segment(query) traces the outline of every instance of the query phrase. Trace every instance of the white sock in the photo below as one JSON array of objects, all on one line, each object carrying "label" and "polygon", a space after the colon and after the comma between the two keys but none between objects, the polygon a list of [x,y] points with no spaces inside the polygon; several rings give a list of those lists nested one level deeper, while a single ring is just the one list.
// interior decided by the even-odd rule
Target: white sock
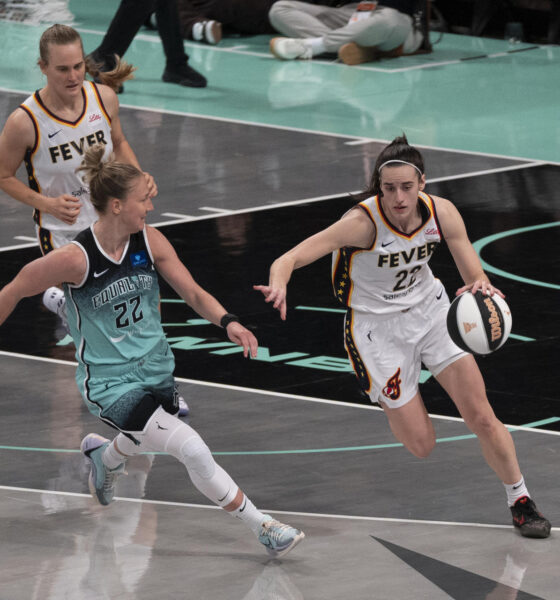
[{"label": "white sock", "polygon": [[510,507],[513,506],[518,499],[524,496],[530,497],[530,495],[525,484],[523,475],[520,480],[513,484],[503,484],[506,490],[508,506]]},{"label": "white sock", "polygon": [[316,38],[309,38],[305,40],[305,43],[310,46],[312,51],[312,55],[315,56],[322,54],[326,52],[326,48],[325,46],[323,37],[318,37]]},{"label": "white sock", "polygon": [[264,520],[265,516],[263,513],[258,510],[248,497],[244,494],[240,507],[232,511],[227,511],[233,516],[240,519],[252,530],[254,534],[258,536],[260,532],[260,528]]},{"label": "white sock", "polygon": [[[127,457],[137,453],[138,452],[132,452],[128,453],[127,451],[128,441],[136,450],[136,445],[122,434],[119,434],[108,446],[102,456],[103,463],[110,469],[115,469],[124,463]],[[117,443],[119,450],[115,449],[115,443]],[[126,456],[122,455],[126,452]]]}]

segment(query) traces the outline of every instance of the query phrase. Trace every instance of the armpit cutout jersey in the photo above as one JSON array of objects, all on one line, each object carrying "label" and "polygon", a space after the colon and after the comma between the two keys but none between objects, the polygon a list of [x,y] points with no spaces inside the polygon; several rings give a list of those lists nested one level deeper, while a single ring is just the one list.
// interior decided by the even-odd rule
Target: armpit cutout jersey
[{"label": "armpit cutout jersey", "polygon": [[50,231],[62,230],[80,232],[97,219],[97,215],[90,201],[89,187],[84,183],[80,174],[74,170],[81,165],[85,152],[89,147],[99,143],[104,144],[106,148],[104,158],[108,158],[113,150],[111,134],[111,120],[103,104],[96,85],[86,80],[82,88],[82,95],[84,104],[82,113],[75,122],[63,120],[53,113],[43,104],[38,91],[26,99],[20,106],[31,118],[35,131],[35,146],[26,152],[25,161],[29,185],[33,190],[50,197],[56,197],[64,193],[72,195],[81,200],[82,206],[76,222],[72,225],[62,222],[51,215],[38,210],[34,210],[34,219],[37,225]]},{"label": "armpit cutout jersey", "polygon": [[433,198],[420,191],[418,199],[419,206],[422,217],[422,225],[408,235],[400,231],[390,223],[383,210],[379,196],[372,197],[357,205],[365,212],[375,225],[376,235],[371,247],[366,249],[350,247],[343,248],[333,253],[332,270],[332,277],[335,296],[346,306],[360,312],[376,314],[389,314],[410,308],[419,302],[434,289],[436,279],[427,263],[443,237],[437,218]]},{"label": "armpit cutout jersey", "polygon": [[76,357],[82,365],[89,366],[126,365],[145,356],[165,337],[161,323],[159,312],[160,299],[158,277],[148,243],[145,229],[131,236],[120,260],[116,262],[104,252],[94,235],[93,225],[78,235],[73,242],[85,253],[88,267],[83,280],[79,285],[65,284],[64,288],[67,299],[67,311],[69,327],[76,346]]}]

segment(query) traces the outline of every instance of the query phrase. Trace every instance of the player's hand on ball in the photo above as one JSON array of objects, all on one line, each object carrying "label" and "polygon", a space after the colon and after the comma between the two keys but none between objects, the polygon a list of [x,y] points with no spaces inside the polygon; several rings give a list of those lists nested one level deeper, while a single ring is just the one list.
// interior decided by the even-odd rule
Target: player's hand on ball
[{"label": "player's hand on ball", "polygon": [[454,295],[459,296],[466,291],[471,291],[472,294],[475,294],[479,289],[483,295],[492,296],[497,293],[501,298],[505,298],[505,296],[499,289],[495,287],[487,280],[477,280],[470,284],[464,286],[458,289]]}]

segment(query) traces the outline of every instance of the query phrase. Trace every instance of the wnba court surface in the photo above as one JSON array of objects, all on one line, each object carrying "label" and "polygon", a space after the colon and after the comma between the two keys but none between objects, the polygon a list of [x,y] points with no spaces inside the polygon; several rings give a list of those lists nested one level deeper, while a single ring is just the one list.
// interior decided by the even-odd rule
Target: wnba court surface
[{"label": "wnba court surface", "polygon": [[[139,69],[120,97],[123,128],[144,169],[153,174],[160,189],[150,221],[162,229],[197,280],[256,333],[260,343],[258,358],[248,362],[218,329],[200,318],[162,285],[162,317],[176,359],[178,383],[191,409],[189,423],[199,431],[219,461],[260,508],[305,531],[306,540],[283,560],[271,560],[244,526],[210,505],[191,484],[183,468],[171,457],[145,454],[130,462],[111,507],[96,506],[87,490],[87,468],[78,450],[81,438],[91,430],[111,437],[114,433],[87,413],[74,384],[74,346],[36,297],[25,300],[0,330],[0,600],[118,599],[339,600],[502,600],[557,599],[560,555],[560,414],[559,327],[560,125],[558,106],[560,48],[444,34],[432,53],[348,68],[331,60],[281,63],[267,56],[267,36],[225,39],[215,48],[186,43],[192,65],[209,77],[209,87],[200,91],[162,83],[163,55],[158,37],[142,31],[125,57]],[[496,414],[510,427],[529,490],[554,527],[549,540],[527,540],[513,531],[503,488],[482,458],[477,443],[433,378],[423,371],[421,390],[435,425],[438,443],[429,459],[417,460],[394,441],[382,412],[361,396],[342,347],[342,311],[332,296],[328,258],[295,273],[289,292],[289,314],[284,324],[251,287],[266,282],[269,263],[291,246],[335,220],[352,205],[351,193],[366,187],[378,151],[402,130],[425,154],[429,193],[448,197],[460,208],[472,240],[495,284],[505,293],[513,314],[512,336],[500,351],[479,361]],[[36,63],[39,35],[47,25],[0,21],[0,122],[31,92],[44,84]],[[29,210],[3,194],[0,198],[0,285],[10,280],[25,263],[39,256]],[[114,2],[73,0],[67,6],[88,52],[98,44],[115,8]],[[430,265],[452,296],[461,283],[446,248],[439,248]]]}]

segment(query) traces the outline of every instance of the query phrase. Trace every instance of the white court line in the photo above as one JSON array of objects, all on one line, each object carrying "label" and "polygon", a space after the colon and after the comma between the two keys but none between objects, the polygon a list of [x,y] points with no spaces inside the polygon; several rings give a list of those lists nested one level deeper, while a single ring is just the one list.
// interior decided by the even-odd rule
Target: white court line
[{"label": "white court line", "polygon": [[32,236],[18,235],[19,236],[14,236],[14,239],[17,239],[22,241],[26,241],[38,243],[36,238]]},{"label": "white court line", "polygon": [[[174,110],[144,106],[129,105],[124,103],[120,103],[121,108],[179,116],[242,125],[314,135],[330,137],[339,139],[356,140],[362,143],[380,143],[385,145],[391,142],[391,140],[376,138],[366,138],[359,136],[319,130],[315,130],[291,126],[281,125],[238,119]],[[429,145],[414,143],[415,148],[475,156],[499,158],[524,162],[541,162],[543,159],[538,159],[477,151]],[[31,94],[35,90],[17,90],[0,87],[0,92],[19,93],[25,95]],[[560,166],[560,162],[546,160],[545,164]]]},{"label": "white court line", "polygon": [[38,246],[38,242],[37,241],[23,244],[14,245],[10,246],[0,247],[0,252],[30,248],[36,246]]},{"label": "white court line", "polygon": [[541,166],[547,164],[547,162],[537,161],[537,162],[515,165],[483,170],[468,172],[451,176],[447,176],[436,178],[426,180],[426,183],[435,183],[444,181],[448,181],[492,174]]},{"label": "white court line", "polygon": [[[382,408],[375,406],[363,405],[327,399],[324,399],[259,389],[220,383],[203,381],[180,377],[174,377],[175,380],[184,383],[206,387],[212,387],[234,391],[290,399],[300,400],[310,402],[335,405],[339,407],[345,407],[349,408],[384,412]],[[0,350],[0,356],[2,356],[32,360],[76,367],[78,362],[30,355]],[[541,433],[560,436],[560,432],[549,430],[524,427],[524,426],[509,425],[505,424],[507,428],[534,433]],[[463,419],[457,417],[429,414],[431,418],[447,421],[463,423]]]},{"label": "white court line", "polygon": [[[206,215],[194,216],[171,212],[160,213],[163,216],[170,216],[173,220],[149,223],[153,227],[159,227],[176,225],[188,222],[206,220],[229,216],[258,212],[302,204],[311,203],[338,198],[343,196],[361,193],[364,190],[354,190],[352,191],[342,191],[337,193],[326,195],[295,200],[234,210],[222,209],[207,207],[199,207],[200,210],[212,211],[212,214]],[[463,173],[455,175],[426,179],[427,184],[498,173],[540,166],[553,163],[546,161],[537,161],[531,162],[527,161],[521,164]],[[37,246],[38,242],[0,247],[0,252],[9,251]],[[26,236],[18,236],[22,239]]]},{"label": "white court line", "polygon": [[162,216],[177,218],[185,220],[192,220],[198,218],[191,215],[187,215],[179,213],[169,212],[160,213],[162,214]]},{"label": "white court line", "polygon": [[[283,515],[317,518],[336,519],[355,521],[383,522],[408,524],[454,526],[499,529],[512,529],[512,525],[459,522],[411,519],[333,514],[275,510],[261,508],[261,512]],[[214,505],[208,505],[136,498],[115,497],[114,501],[185,508],[196,508],[222,511],[222,508]],[[57,495],[77,498],[92,499],[89,494],[30,488],[0,485],[0,490],[29,493]],[[552,531],[560,531],[560,527],[552,527]]]},{"label": "white court line", "polygon": [[[181,218],[181,215],[176,213],[162,213],[163,216],[177,216],[176,220],[164,222],[153,223],[152,226],[157,227],[180,224],[184,222],[206,220],[223,216],[229,216],[275,209],[290,206],[296,206],[301,204],[312,203],[348,196],[363,192],[363,190],[354,190],[315,197],[301,199],[242,209],[224,211],[223,214],[218,214]],[[550,163],[544,162],[526,162],[526,163],[470,172],[466,172],[461,174],[427,179],[426,184],[434,183],[459,179],[486,175],[539,166]]]},{"label": "white court line", "polygon": [[211,207],[201,206],[196,208],[199,210],[220,214],[231,214],[233,210],[227,209],[217,208]]}]

